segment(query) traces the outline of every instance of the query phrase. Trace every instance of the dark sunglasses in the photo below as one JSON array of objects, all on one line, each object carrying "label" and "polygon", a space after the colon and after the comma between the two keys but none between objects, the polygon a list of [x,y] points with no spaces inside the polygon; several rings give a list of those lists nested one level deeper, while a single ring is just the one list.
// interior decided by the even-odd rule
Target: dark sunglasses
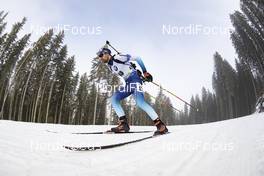
[{"label": "dark sunglasses", "polygon": [[108,54],[108,52],[101,52],[99,55],[99,57],[103,57],[104,54]]}]

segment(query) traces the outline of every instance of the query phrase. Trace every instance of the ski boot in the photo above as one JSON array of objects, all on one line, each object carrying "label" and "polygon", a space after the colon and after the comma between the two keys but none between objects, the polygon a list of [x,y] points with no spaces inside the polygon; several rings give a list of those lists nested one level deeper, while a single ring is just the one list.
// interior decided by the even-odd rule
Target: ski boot
[{"label": "ski boot", "polygon": [[157,119],[153,121],[155,126],[157,127],[157,129],[154,133],[154,136],[158,135],[162,135],[168,133],[168,130],[165,124],[158,118]]},{"label": "ski boot", "polygon": [[117,127],[111,128],[112,129],[108,131],[110,132],[119,133],[125,133],[129,132],[130,128],[127,121],[128,121],[126,117],[125,116],[121,116],[123,117],[120,117],[118,121],[118,125]]}]

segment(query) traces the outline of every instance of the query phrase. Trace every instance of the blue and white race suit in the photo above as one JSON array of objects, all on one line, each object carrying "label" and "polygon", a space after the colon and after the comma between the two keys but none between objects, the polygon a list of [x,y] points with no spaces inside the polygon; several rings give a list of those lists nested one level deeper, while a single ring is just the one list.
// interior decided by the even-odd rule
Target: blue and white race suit
[{"label": "blue and white race suit", "polygon": [[123,78],[125,82],[125,86],[115,92],[111,98],[111,102],[114,109],[118,116],[119,117],[125,116],[125,112],[121,106],[120,101],[125,98],[131,95],[133,95],[136,101],[137,106],[139,107],[146,112],[151,119],[154,120],[158,118],[158,116],[154,109],[145,101],[143,92],[141,87],[142,85],[142,81],[138,74],[136,69],[132,67],[131,62],[137,62],[139,66],[140,66],[143,73],[147,71],[144,64],[140,57],[135,57],[128,55],[115,55],[117,56],[112,56],[107,65],[111,71],[113,73]]}]

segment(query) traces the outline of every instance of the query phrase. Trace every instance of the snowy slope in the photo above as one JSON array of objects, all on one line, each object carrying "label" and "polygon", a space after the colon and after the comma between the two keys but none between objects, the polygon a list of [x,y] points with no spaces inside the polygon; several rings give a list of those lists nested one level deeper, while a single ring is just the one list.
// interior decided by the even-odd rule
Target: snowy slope
[{"label": "snowy slope", "polygon": [[[0,176],[16,175],[39,176],[56,175],[77,176],[95,176],[99,175],[106,176],[128,176],[133,175],[142,176],[151,175],[203,176],[264,176],[264,114],[257,114],[251,116],[230,120],[213,123],[199,125],[177,126],[172,126],[168,128],[172,133],[164,136],[112,149],[88,152],[79,152],[66,150],[61,147],[63,145],[77,145],[81,146],[97,144],[107,144],[134,139],[149,135],[150,134],[92,135],[74,135],[69,133],[74,132],[104,131],[110,126],[82,126],[39,124],[8,121],[0,120]],[[154,130],[154,127],[132,127],[132,130]],[[59,133],[46,132],[47,130],[51,131]]]}]

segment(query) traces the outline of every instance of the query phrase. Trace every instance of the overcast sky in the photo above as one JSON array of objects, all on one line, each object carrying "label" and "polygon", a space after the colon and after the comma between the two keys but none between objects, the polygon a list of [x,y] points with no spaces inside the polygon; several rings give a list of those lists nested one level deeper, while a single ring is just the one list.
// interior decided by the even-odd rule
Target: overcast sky
[{"label": "overcast sky", "polygon": [[[174,92],[179,96],[189,101],[192,94],[200,93],[203,86],[212,90],[211,79],[213,71],[213,54],[217,51],[233,65],[236,55],[229,35],[229,31],[232,27],[229,17],[230,14],[239,9],[239,0],[222,0],[218,1],[206,0],[191,0],[187,1],[181,0],[93,0],[58,0],[54,1],[50,0],[0,0],[1,9],[9,13],[7,20],[9,29],[13,23],[19,21],[25,16],[28,20],[22,33],[34,32],[31,41],[33,42],[49,27],[64,29],[66,34],[65,43],[68,45],[69,55],[76,55],[76,70],[82,73],[90,71],[91,64],[91,60],[100,47],[108,40],[124,54],[128,54],[141,56],[148,70],[153,76],[155,81],[159,83],[164,87]],[[154,95],[157,93],[157,89],[149,84],[144,87]],[[173,104],[177,107],[182,107],[182,103],[172,98]]]}]

